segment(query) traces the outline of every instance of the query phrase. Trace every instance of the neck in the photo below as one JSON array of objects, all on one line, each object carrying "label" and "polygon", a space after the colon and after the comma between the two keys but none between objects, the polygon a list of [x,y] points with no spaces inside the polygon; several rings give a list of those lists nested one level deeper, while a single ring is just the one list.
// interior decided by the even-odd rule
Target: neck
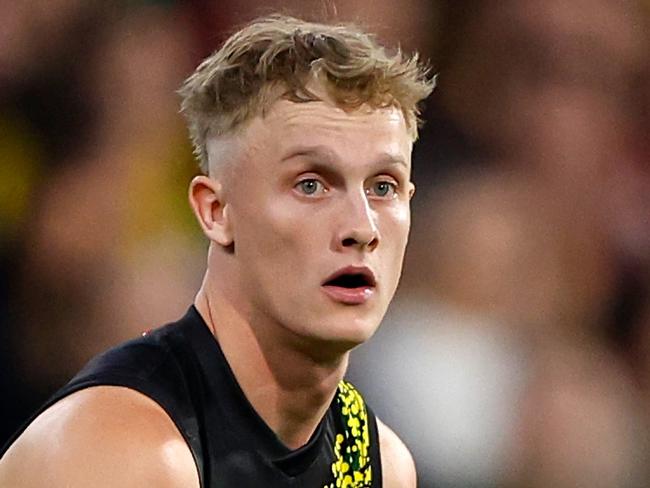
[{"label": "neck", "polygon": [[[195,306],[217,340],[242,390],[255,410],[288,448],[295,449],[306,444],[324,416],[335,394],[338,383],[342,379],[347,367],[348,352],[325,359],[309,353],[309,348],[298,347],[299,341],[279,325],[251,319],[225,291],[210,286],[210,281],[207,276],[195,300]],[[222,284],[228,280],[218,280]]]}]

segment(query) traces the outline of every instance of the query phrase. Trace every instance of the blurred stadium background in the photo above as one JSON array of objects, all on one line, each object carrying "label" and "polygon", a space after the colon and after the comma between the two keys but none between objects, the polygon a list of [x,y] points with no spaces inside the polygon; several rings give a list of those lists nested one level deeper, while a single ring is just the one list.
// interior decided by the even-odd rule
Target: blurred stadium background
[{"label": "blurred stadium background", "polygon": [[421,52],[437,74],[438,87],[422,113],[426,122],[414,155],[413,228],[400,291],[376,338],[353,353],[350,373],[380,416],[400,433],[414,453],[422,487],[638,487],[650,485],[650,88],[649,2],[628,0],[340,0],[194,0],[158,1],[4,0],[0,6],[0,443],[43,401],[98,351],[183,314],[200,282],[206,246],[186,204],[186,186],[195,169],[174,91],[192,68],[236,26],[256,16],[278,10],[318,20],[355,21],[376,32],[386,43]]}]

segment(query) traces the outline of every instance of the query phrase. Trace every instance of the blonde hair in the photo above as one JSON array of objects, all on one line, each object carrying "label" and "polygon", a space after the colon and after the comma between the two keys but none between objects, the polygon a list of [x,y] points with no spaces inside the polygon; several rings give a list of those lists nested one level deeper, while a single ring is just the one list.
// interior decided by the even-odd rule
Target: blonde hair
[{"label": "blonde hair", "polygon": [[417,54],[406,58],[399,49],[391,54],[371,36],[350,25],[329,25],[313,23],[282,15],[273,15],[252,22],[229,38],[220,49],[204,60],[178,91],[182,98],[181,111],[187,119],[195,154],[203,171],[208,172],[208,157],[206,144],[208,137],[227,135],[235,132],[256,115],[261,114],[276,100],[284,98],[297,102],[319,100],[307,87],[308,82],[315,77],[323,84],[329,97],[338,105],[344,108],[355,109],[366,103],[374,108],[394,106],[401,110],[412,139],[416,140],[419,121],[418,103],[428,96],[433,88],[433,81],[428,78],[428,69],[420,63]]}]

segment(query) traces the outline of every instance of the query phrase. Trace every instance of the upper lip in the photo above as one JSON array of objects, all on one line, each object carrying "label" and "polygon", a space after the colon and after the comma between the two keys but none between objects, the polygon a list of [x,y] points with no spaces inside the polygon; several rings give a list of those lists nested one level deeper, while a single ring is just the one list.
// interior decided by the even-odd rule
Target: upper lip
[{"label": "upper lip", "polygon": [[374,274],[372,270],[365,266],[356,266],[347,266],[338,270],[324,280],[323,285],[325,285],[330,282],[342,276],[347,275],[360,275],[364,277],[367,282],[369,286],[376,287],[376,279]]}]

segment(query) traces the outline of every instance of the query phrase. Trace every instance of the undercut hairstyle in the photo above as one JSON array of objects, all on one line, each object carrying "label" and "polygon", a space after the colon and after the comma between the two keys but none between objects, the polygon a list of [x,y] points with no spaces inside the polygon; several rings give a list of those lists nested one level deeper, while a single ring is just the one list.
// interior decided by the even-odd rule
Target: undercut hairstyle
[{"label": "undercut hairstyle", "polygon": [[403,114],[410,135],[415,141],[420,121],[418,104],[434,89],[427,67],[421,63],[417,54],[406,56],[399,48],[391,52],[376,42],[374,37],[352,25],[328,25],[308,22],[295,18],[277,14],[256,20],[228,38],[221,48],[205,59],[178,90],[182,98],[181,111],[186,118],[195,153],[202,171],[207,174],[209,168],[207,141],[210,137],[234,134],[256,115],[263,115],[278,98],[301,102],[320,100],[308,88],[309,82],[315,79],[324,87],[327,94],[340,108],[354,110],[366,104],[373,108],[397,107]]}]

